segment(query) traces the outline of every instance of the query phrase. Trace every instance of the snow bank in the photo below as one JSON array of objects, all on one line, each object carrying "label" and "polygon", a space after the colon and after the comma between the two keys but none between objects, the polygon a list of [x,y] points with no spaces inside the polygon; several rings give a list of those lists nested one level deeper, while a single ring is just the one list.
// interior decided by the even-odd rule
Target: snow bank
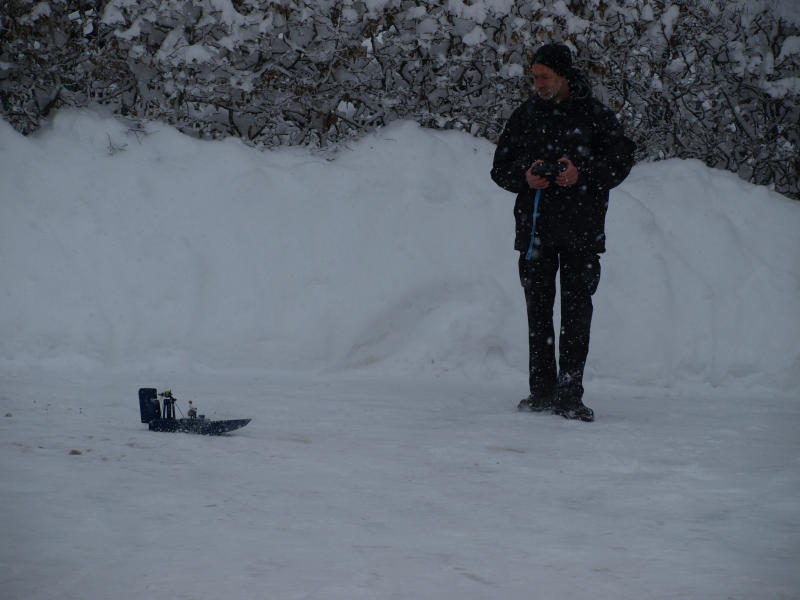
[{"label": "snow bank", "polygon": [[[328,371],[367,369],[377,373],[441,375],[446,372],[471,379],[517,376],[524,387],[527,350],[523,302],[517,279],[513,237],[512,196],[493,185],[488,176],[494,146],[462,133],[424,130],[411,123],[398,123],[352,145],[332,160],[300,149],[256,151],[235,140],[202,143],[160,124],[149,124],[146,133],[131,131],[118,121],[83,111],[64,111],[46,129],[27,139],[0,123],[0,279],[6,283],[0,297],[0,365],[8,369],[33,367],[95,369],[245,368]],[[596,299],[589,377],[664,386],[687,380],[714,385],[765,385],[790,391],[800,385],[800,241],[800,204],[690,160],[638,165],[628,180],[612,194],[608,225],[609,249],[602,262],[604,273]]]}]

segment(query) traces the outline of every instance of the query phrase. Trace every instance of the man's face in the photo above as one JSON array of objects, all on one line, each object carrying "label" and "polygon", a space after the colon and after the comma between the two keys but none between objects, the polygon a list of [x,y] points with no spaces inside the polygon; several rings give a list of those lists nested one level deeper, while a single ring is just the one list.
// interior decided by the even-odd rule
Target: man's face
[{"label": "man's face", "polygon": [[535,63],[532,68],[534,81],[534,85],[540,98],[547,100],[552,100],[556,98],[561,98],[563,94],[567,89],[565,79],[546,66],[538,63]]}]

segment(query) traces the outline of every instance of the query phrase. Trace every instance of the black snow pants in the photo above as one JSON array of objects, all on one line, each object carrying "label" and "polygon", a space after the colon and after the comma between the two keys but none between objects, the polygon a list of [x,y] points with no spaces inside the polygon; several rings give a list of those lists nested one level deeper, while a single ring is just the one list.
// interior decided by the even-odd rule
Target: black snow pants
[{"label": "black snow pants", "polygon": [[[533,254],[532,258],[528,261],[522,253],[519,261],[520,280],[525,294],[528,320],[530,392],[535,398],[558,397],[558,403],[563,406],[569,406],[579,403],[583,395],[583,374],[589,346],[590,330],[593,310],[592,297],[598,286],[600,278],[600,263],[598,253],[567,250],[541,246]],[[555,340],[553,318],[553,311],[556,289],[556,274],[560,269],[561,323],[559,341],[558,372],[556,371]]]}]

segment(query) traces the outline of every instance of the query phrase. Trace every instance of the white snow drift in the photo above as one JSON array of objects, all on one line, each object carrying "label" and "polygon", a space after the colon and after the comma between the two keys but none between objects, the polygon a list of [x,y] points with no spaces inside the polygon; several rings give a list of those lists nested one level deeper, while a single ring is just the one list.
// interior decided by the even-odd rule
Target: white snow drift
[{"label": "white snow drift", "polygon": [[[513,196],[496,187],[488,177],[493,145],[460,133],[426,131],[411,123],[393,125],[355,144],[332,161],[299,149],[258,152],[236,141],[198,142],[161,125],[149,124],[147,134],[131,132],[121,123],[79,112],[59,114],[51,128],[24,139],[2,123],[0,235],[0,277],[5,284],[0,300],[0,361],[10,367],[46,365],[88,369],[159,365],[307,370],[379,367],[393,373],[456,372],[468,378],[520,371],[526,362],[524,315],[513,249]],[[690,160],[638,165],[612,196],[608,222],[609,251],[603,256],[588,376],[625,382],[671,384],[687,380],[715,385],[766,385],[789,391],[800,385],[800,204]]]}]

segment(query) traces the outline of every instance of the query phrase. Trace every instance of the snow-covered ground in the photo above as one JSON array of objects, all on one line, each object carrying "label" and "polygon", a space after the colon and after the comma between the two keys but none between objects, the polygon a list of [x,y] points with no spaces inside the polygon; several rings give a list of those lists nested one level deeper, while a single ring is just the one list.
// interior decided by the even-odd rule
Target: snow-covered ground
[{"label": "snow-covered ground", "polygon": [[[433,132],[400,122],[350,146],[333,159],[298,149],[258,152],[235,141],[199,142],[157,123],[135,133],[119,122],[87,111],[63,111],[46,130],[25,139],[0,122],[0,513],[0,595],[9,599],[272,598],[545,598],[797,598],[800,594],[800,438],[800,204],[690,160],[640,165],[612,196],[586,385],[598,421],[588,424],[515,412],[516,403],[526,392],[526,323],[513,246],[512,197],[489,181],[492,144],[455,132]],[[248,427],[219,438],[152,433],[139,420],[136,389],[143,386],[170,389],[211,417],[253,417]]]}]

